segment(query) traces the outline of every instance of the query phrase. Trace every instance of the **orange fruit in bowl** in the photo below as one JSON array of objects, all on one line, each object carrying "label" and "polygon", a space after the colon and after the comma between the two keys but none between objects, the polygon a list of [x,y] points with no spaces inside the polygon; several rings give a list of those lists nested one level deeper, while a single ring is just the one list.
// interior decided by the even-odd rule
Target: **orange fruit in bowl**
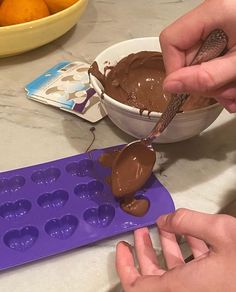
[{"label": "orange fruit in bowl", "polygon": [[26,22],[42,18],[50,15],[50,13],[46,4],[43,0],[3,0],[3,1],[0,7],[0,25],[5,26],[17,24]]},{"label": "orange fruit in bowl", "polygon": [[51,13],[55,13],[65,9],[77,2],[80,0],[44,0],[48,6],[49,9]]}]

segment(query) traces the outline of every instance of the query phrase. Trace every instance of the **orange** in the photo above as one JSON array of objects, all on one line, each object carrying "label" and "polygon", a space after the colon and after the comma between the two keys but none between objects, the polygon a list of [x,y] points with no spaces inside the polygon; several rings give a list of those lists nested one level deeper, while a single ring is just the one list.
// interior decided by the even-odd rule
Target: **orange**
[{"label": "orange", "polygon": [[51,13],[55,13],[60,11],[66,8],[67,8],[77,2],[79,0],[44,0],[48,6]]},{"label": "orange", "polygon": [[0,7],[0,25],[4,26],[22,23],[34,20],[45,17],[49,15],[50,15],[48,8],[44,0],[3,0],[3,1]]}]

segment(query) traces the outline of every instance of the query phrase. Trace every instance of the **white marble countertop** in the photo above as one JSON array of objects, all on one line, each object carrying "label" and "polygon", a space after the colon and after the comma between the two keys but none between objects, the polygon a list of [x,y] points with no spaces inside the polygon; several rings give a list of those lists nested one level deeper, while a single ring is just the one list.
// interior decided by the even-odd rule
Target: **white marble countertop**
[{"label": "white marble countertop", "polygon": [[[0,162],[0,171],[31,165],[77,154],[85,151],[91,139],[90,124],[77,117],[29,100],[25,96],[24,86],[44,71],[62,60],[78,60],[91,62],[100,51],[114,43],[131,38],[147,36],[156,36],[163,28],[182,14],[200,3],[200,0],[138,0],[134,1],[120,0],[90,0],[88,8],[77,26],[61,38],[43,47],[19,56],[4,59],[0,59],[1,76],[0,81],[0,131],[1,135],[0,148],[1,157]],[[186,207],[202,211],[213,213],[217,212],[236,199],[236,122],[235,115],[231,115],[224,111],[213,125],[199,136],[187,141],[169,145],[160,145],[159,150],[159,162],[164,171],[156,174],[160,180],[168,189],[173,197],[176,207]],[[55,292],[77,291],[81,292],[104,291],[120,291],[114,265],[115,245],[119,240],[124,239],[132,242],[132,234],[128,234],[54,257],[0,273],[1,291],[6,292],[36,292],[40,291]],[[96,135],[95,148],[105,147],[129,141],[133,139],[122,132],[111,123],[110,119],[106,118],[96,125]],[[158,241],[154,244],[159,251]],[[155,233],[153,229],[151,234],[155,239]]]}]

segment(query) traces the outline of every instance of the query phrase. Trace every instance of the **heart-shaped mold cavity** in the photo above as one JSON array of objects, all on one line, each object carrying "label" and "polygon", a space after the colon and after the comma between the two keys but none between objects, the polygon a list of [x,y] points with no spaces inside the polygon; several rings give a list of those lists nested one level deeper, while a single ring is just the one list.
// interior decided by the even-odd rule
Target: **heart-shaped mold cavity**
[{"label": "heart-shaped mold cavity", "polygon": [[87,184],[80,184],[75,187],[74,192],[79,198],[84,199],[95,199],[96,197],[98,198],[103,195],[102,194],[104,189],[103,183],[97,180],[93,180]]},{"label": "heart-shaped mold cavity", "polygon": [[4,243],[10,248],[19,251],[24,251],[32,247],[38,238],[39,234],[38,229],[35,227],[31,226],[27,226],[19,230],[12,230],[6,233],[3,240],[4,240]]},{"label": "heart-shaped mold cavity", "polygon": [[33,173],[31,177],[32,181],[37,184],[46,184],[51,183],[55,181],[60,177],[61,173],[59,169],[57,168],[52,167],[45,170],[40,170]]},{"label": "heart-shaped mold cavity", "polygon": [[85,221],[89,224],[95,227],[106,227],[109,225],[110,225],[114,218],[115,214],[115,208],[112,206],[108,204],[103,204],[105,205],[102,205],[97,208],[92,208],[88,209],[85,211],[83,216]]},{"label": "heart-shaped mold cavity", "polygon": [[68,200],[69,196],[67,192],[63,190],[57,190],[52,193],[46,193],[40,196],[37,201],[40,207],[45,208],[63,207],[66,203]]},{"label": "heart-shaped mold cavity", "polygon": [[63,240],[67,239],[72,236],[72,235],[75,231],[79,223],[78,219],[75,216],[71,215],[65,215],[65,216],[59,219],[53,219],[46,223],[45,228],[45,230],[51,237]]},{"label": "heart-shaped mold cavity", "polygon": [[13,202],[8,202],[0,206],[0,216],[5,219],[16,219],[20,217],[21,217],[29,212],[31,208],[31,203],[27,200],[22,200],[24,199]]},{"label": "heart-shaped mold cavity", "polygon": [[73,162],[67,165],[66,167],[66,171],[73,176],[77,176],[82,177],[87,176],[91,176],[93,169],[94,164],[92,160],[88,159],[85,159],[78,162]]},{"label": "heart-shaped mold cavity", "polygon": [[0,179],[0,193],[2,193],[12,191],[16,191],[22,188],[25,184],[25,178],[22,176],[15,176],[9,179],[5,179],[7,178]]}]

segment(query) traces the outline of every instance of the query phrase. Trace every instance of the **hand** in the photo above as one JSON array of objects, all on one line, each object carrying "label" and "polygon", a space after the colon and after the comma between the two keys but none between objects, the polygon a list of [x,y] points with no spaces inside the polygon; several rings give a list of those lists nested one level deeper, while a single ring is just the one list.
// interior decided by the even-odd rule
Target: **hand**
[{"label": "hand", "polygon": [[[192,93],[196,92],[208,97],[215,97],[229,112],[236,112],[236,16],[236,7],[235,0],[206,0],[199,6],[179,19],[164,30],[160,35],[160,39],[166,71],[168,75],[164,82],[163,87],[166,92],[177,93],[188,92]],[[228,52],[223,56],[211,61],[203,63],[200,65],[184,67],[192,61],[194,55],[202,42],[212,30],[218,28],[222,28],[229,37]]]},{"label": "hand", "polygon": [[[156,221],[159,228],[162,248],[168,270],[162,269],[159,265],[155,252],[153,248],[147,228],[143,228],[135,231],[134,235],[135,239],[135,249],[139,265],[139,270],[135,267],[131,247],[127,243],[121,242],[117,245],[116,261],[117,271],[125,292],[169,292],[173,291],[190,292],[220,292],[224,291],[231,292],[236,292],[236,218],[226,215],[210,215],[184,209],[180,209],[171,214],[162,216]],[[194,257],[192,261],[185,263],[178,245],[174,234],[185,235]]]}]

